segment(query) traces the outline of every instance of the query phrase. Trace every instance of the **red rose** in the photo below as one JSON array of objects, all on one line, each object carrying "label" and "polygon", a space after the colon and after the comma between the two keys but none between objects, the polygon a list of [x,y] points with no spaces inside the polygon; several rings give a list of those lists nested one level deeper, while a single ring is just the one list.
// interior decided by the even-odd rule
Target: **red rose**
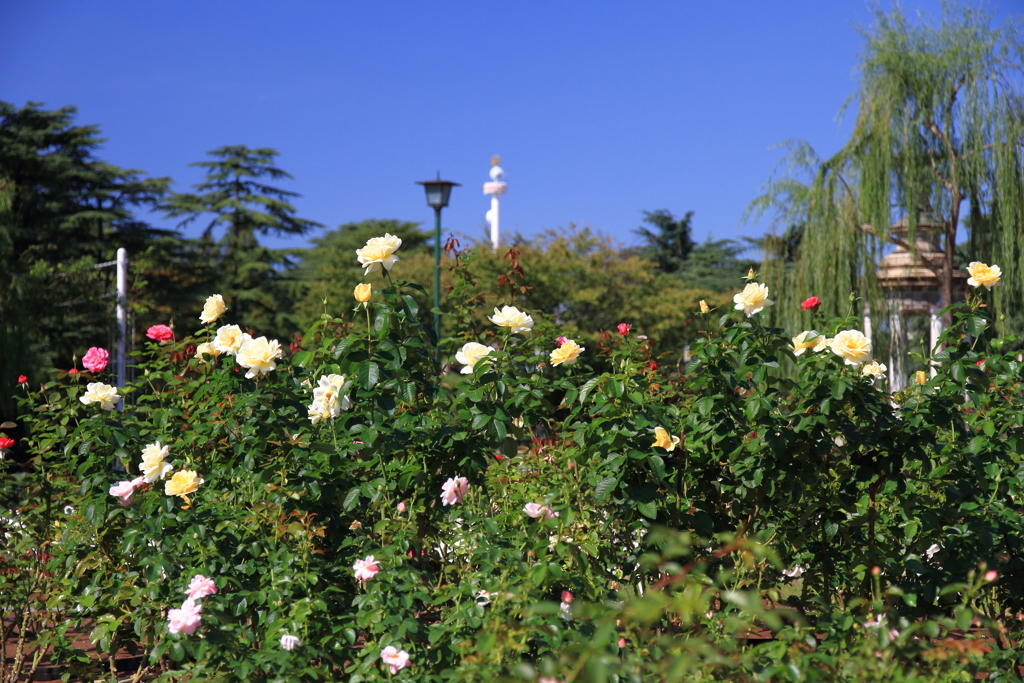
[{"label": "red rose", "polygon": [[621,323],[617,325],[617,329],[620,335],[627,336],[630,330],[631,325],[626,323]]},{"label": "red rose", "polygon": [[15,440],[7,437],[2,437],[0,440],[0,452],[11,448],[15,445]]},{"label": "red rose", "polygon": [[23,375],[19,375],[18,380],[18,384],[25,384],[29,381],[27,377]]},{"label": "red rose", "polygon": [[802,302],[801,306],[804,311],[812,310],[820,306],[821,302],[817,296],[812,296]]},{"label": "red rose", "polygon": [[73,369],[68,370],[68,374],[72,375],[79,374],[79,371],[75,368],[71,368]]},{"label": "red rose", "polygon": [[656,370],[658,366],[656,362],[651,361],[647,363],[647,365],[648,369],[653,370],[651,371]]},{"label": "red rose", "polygon": [[173,339],[173,331],[166,325],[159,324],[150,327],[146,332],[146,336],[150,339],[160,342],[164,342]]}]

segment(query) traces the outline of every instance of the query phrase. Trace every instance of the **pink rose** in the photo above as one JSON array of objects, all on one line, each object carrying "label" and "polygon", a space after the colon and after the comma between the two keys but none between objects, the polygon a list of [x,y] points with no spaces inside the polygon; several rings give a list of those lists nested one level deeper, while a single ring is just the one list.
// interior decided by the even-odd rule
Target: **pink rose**
[{"label": "pink rose", "polygon": [[213,580],[202,575],[198,574],[191,580],[186,593],[189,599],[196,600],[215,594],[218,590]]},{"label": "pink rose", "polygon": [[122,506],[127,506],[131,504],[133,495],[134,494],[135,484],[133,481],[121,481],[109,488],[109,494],[118,497],[119,501]]},{"label": "pink rose", "polygon": [[399,671],[407,666],[410,658],[406,651],[397,649],[393,646],[387,646],[381,652],[381,657],[384,662],[389,665],[391,675],[397,674]]},{"label": "pink rose", "polygon": [[565,336],[560,336],[555,339],[559,346],[560,346],[564,345],[568,340]]},{"label": "pink rose", "polygon": [[75,375],[79,374],[79,371],[75,368],[71,368],[73,369],[68,370],[68,374],[71,375]]},{"label": "pink rose", "polygon": [[988,582],[992,582],[998,580],[998,572],[994,570],[989,570],[991,571],[986,572],[984,576],[984,580]]},{"label": "pink rose", "polygon": [[801,305],[803,310],[806,311],[814,309],[820,306],[821,302],[819,298],[815,296],[812,296],[802,302]]},{"label": "pink rose", "polygon": [[146,332],[146,336],[150,339],[160,342],[164,342],[173,339],[173,331],[166,325],[159,324],[150,327]]},{"label": "pink rose", "polygon": [[548,506],[535,503],[529,503],[524,506],[523,511],[530,517],[535,519],[543,516],[545,519],[549,520],[559,516],[559,513],[552,511]]},{"label": "pink rose", "polygon": [[571,603],[573,599],[573,594],[569,591],[562,591],[561,596],[561,602],[566,604]]},{"label": "pink rose", "polygon": [[626,323],[621,323],[617,325],[617,329],[620,335],[624,336],[628,335],[629,331],[630,331],[631,325]]},{"label": "pink rose", "polygon": [[102,372],[108,366],[109,357],[109,353],[104,349],[96,347],[91,347],[82,358],[82,362],[84,367],[91,372],[96,373]]},{"label": "pink rose", "polygon": [[624,638],[620,638],[618,642],[618,648],[622,648],[626,647],[627,642]]},{"label": "pink rose", "polygon": [[356,561],[353,566],[355,577],[360,581],[366,581],[373,578],[376,574],[380,572],[379,566],[373,555],[369,555],[364,559]]},{"label": "pink rose", "polygon": [[458,477],[456,478],[449,478],[443,486],[441,497],[444,506],[453,505],[457,503],[461,503],[468,489],[468,480],[464,477]]},{"label": "pink rose", "polygon": [[200,625],[202,608],[190,598],[185,600],[180,609],[173,609],[169,610],[167,615],[169,632],[173,634],[183,633],[187,635],[193,634]]},{"label": "pink rose", "polygon": [[398,513],[399,512],[405,512],[407,508],[406,504],[404,502],[400,502],[397,506]]}]

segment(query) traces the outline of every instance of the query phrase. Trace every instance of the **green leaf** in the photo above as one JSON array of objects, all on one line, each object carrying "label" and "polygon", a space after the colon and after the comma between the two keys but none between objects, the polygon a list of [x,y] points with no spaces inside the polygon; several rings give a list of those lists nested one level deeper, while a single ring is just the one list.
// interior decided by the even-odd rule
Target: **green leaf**
[{"label": "green leaf", "polygon": [[357,487],[351,489],[343,502],[343,507],[346,512],[355,508],[358,503],[360,496],[360,489]]},{"label": "green leaf", "polygon": [[609,476],[602,479],[595,488],[595,500],[598,502],[602,502],[613,489],[615,484],[617,483],[617,478],[613,476]]},{"label": "green leaf", "polygon": [[371,389],[378,383],[380,375],[380,370],[378,365],[371,361],[364,361],[359,365],[358,374],[359,381],[363,388],[367,390]]},{"label": "green leaf", "polygon": [[657,507],[653,501],[646,501],[637,503],[636,507],[639,512],[650,519],[656,519],[657,515]]},{"label": "green leaf", "polygon": [[657,455],[653,455],[648,458],[648,460],[652,468],[659,480],[664,480],[666,473],[666,469],[664,461],[662,457]]},{"label": "green leaf", "polygon": [[981,335],[988,326],[987,320],[981,316],[971,316],[965,322],[965,328],[968,334],[977,337]]}]

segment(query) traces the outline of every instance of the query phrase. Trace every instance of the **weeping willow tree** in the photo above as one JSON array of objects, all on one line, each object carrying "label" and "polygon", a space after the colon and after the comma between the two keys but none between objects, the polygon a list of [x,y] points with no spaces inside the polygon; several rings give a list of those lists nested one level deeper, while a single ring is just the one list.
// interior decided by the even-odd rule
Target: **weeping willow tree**
[{"label": "weeping willow tree", "polygon": [[[993,29],[990,16],[974,9],[946,5],[941,21],[912,24],[898,8],[889,13],[878,11],[874,28],[862,30],[865,46],[860,66],[859,89],[846,105],[858,105],[852,138],[832,158],[821,160],[805,142],[791,142],[781,165],[783,172],[768,181],[766,192],[751,203],[747,215],[759,216],[774,211],[776,225],[800,232],[800,244],[788,260],[766,240],[764,280],[778,285],[778,304],[772,309],[777,325],[800,328],[798,300],[811,294],[821,297],[827,314],[842,315],[850,312],[850,294],[863,299],[875,315],[884,315],[884,303],[875,281],[877,263],[887,247],[895,243],[914,251],[918,214],[929,210],[942,222],[941,257],[926,263],[940,282],[944,306],[954,301],[958,242],[964,242],[968,258],[1002,266],[1003,286],[995,290],[997,309],[1009,313],[1000,320],[1001,333],[1024,331],[1024,173],[1021,165],[1024,142],[1024,103],[1021,86],[1024,73],[1024,49],[1013,24]],[[905,241],[893,234],[890,226],[905,217],[910,233]]]}]

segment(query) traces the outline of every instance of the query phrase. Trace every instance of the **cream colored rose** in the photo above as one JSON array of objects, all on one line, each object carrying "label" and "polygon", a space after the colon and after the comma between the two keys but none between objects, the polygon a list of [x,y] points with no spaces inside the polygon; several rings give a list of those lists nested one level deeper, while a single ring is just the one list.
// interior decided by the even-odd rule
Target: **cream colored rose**
[{"label": "cream colored rose", "polygon": [[733,299],[735,304],[735,310],[743,311],[747,317],[749,317],[761,311],[765,307],[773,305],[774,302],[768,299],[768,288],[764,285],[754,282],[749,282],[742,292],[736,294]]},{"label": "cream colored rose", "polygon": [[872,345],[869,339],[859,330],[845,330],[837,334],[833,339],[830,345],[831,350],[844,359],[846,365],[857,365],[868,361],[871,356]]},{"label": "cream colored rose", "polygon": [[101,408],[105,410],[111,411],[115,410],[121,397],[119,395],[116,388],[104,383],[89,383],[85,392],[79,399],[82,404],[86,405],[90,405],[94,403],[99,403]]},{"label": "cream colored rose", "polygon": [[818,337],[817,342],[813,349],[814,352],[820,352],[830,348],[834,338],[827,338],[822,335]]},{"label": "cream colored rose", "polygon": [[505,306],[500,310],[494,307],[494,316],[488,319],[497,326],[510,328],[513,334],[530,331],[534,324],[532,317],[512,306]]},{"label": "cream colored rose", "polygon": [[370,300],[372,293],[372,287],[370,284],[362,283],[355,287],[354,292],[354,297],[358,303],[365,303]]},{"label": "cream colored rose", "polygon": [[217,349],[214,343],[210,342],[206,342],[197,346],[195,356],[200,362],[207,362],[204,358],[204,354],[216,357],[220,355],[221,351]]},{"label": "cream colored rose", "polygon": [[877,361],[871,361],[863,366],[861,371],[862,375],[869,376],[876,378],[884,378],[887,366]]},{"label": "cream colored rose", "polygon": [[490,347],[476,342],[467,342],[456,354],[456,361],[462,365],[461,374],[471,374],[476,364],[494,350]]},{"label": "cream colored rose", "polygon": [[699,301],[700,312],[704,314],[710,312],[710,308],[704,299]]},{"label": "cream colored rose", "polygon": [[245,340],[251,337],[242,331],[238,325],[227,325],[219,328],[214,339],[213,344],[216,350],[221,353],[225,353],[229,355],[235,355]]},{"label": "cream colored rose", "polygon": [[989,266],[980,262],[971,262],[968,266],[968,271],[971,276],[966,283],[973,287],[983,286],[988,290],[999,283],[1001,275],[1001,268],[997,265]]},{"label": "cream colored rose", "polygon": [[216,321],[227,309],[222,295],[218,294],[214,294],[206,299],[203,310],[200,316],[201,323],[208,324]]},{"label": "cream colored rose", "polygon": [[574,364],[585,348],[579,346],[574,340],[567,340],[551,352],[550,357],[552,366],[557,366],[561,364],[570,365]]},{"label": "cream colored rose", "polygon": [[172,464],[165,461],[169,454],[169,447],[162,444],[158,441],[144,447],[142,451],[142,461],[140,467],[141,472],[146,482],[151,483],[164,478],[172,469]]},{"label": "cream colored rose", "polygon": [[680,438],[677,436],[671,435],[663,428],[659,426],[655,428],[655,432],[656,440],[653,446],[662,448],[670,451],[679,447],[680,443]]},{"label": "cream colored rose", "polygon": [[403,241],[399,238],[387,233],[382,237],[371,238],[362,249],[355,250],[361,267],[365,268],[364,275],[379,271],[382,265],[385,270],[390,271],[394,263],[401,259],[393,254],[401,245]]},{"label": "cream colored rose", "polygon": [[313,424],[317,424],[320,420],[338,417],[341,411],[350,409],[351,403],[348,395],[341,396],[341,391],[346,381],[345,375],[332,374],[320,377],[318,385],[314,390],[314,402],[309,406],[308,415]]},{"label": "cream colored rose", "polygon": [[236,362],[242,367],[247,369],[246,377],[252,379],[258,375],[263,376],[276,368],[276,360],[281,358],[282,352],[281,346],[277,340],[268,341],[266,337],[260,337],[255,339],[249,338],[243,341],[236,354]]},{"label": "cream colored rose", "polygon": [[195,492],[204,481],[195,471],[182,470],[175,473],[170,480],[165,483],[165,494],[170,495],[183,496]]},{"label": "cream colored rose", "polygon": [[796,356],[802,355],[809,347],[819,351],[816,347],[822,342],[823,338],[816,331],[807,330],[792,338],[792,344],[791,348]]}]

